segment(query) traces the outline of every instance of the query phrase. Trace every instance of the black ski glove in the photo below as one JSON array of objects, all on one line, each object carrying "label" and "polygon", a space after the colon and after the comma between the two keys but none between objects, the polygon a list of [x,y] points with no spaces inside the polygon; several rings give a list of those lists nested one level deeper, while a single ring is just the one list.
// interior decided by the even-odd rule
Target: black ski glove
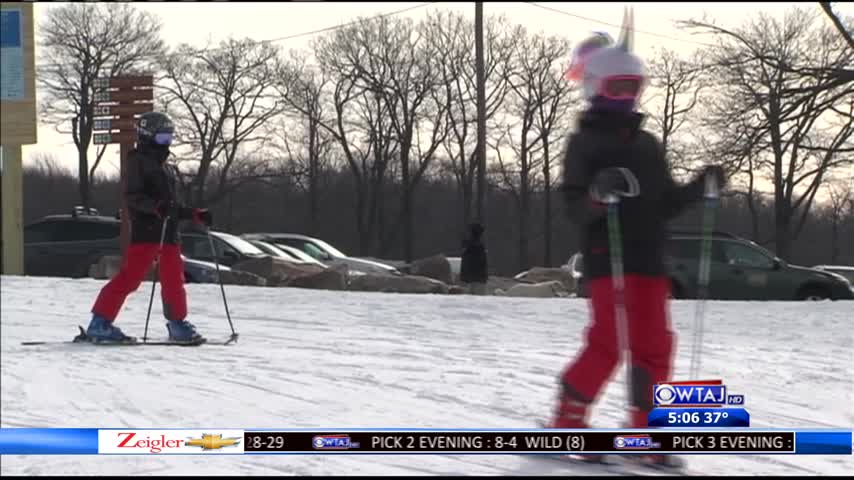
[{"label": "black ski glove", "polygon": [[157,214],[162,218],[168,217],[173,220],[183,220],[192,218],[193,213],[191,209],[183,206],[178,203],[173,201],[159,204],[157,207]]}]

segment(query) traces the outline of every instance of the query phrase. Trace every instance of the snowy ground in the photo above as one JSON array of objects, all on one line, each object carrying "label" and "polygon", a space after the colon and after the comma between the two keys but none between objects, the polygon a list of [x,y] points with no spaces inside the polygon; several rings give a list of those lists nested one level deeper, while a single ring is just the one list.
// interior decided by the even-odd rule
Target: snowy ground
[{"label": "snowy ground", "polygon": [[[289,289],[226,287],[240,341],[236,346],[189,348],[129,348],[101,349],[71,345],[22,347],[22,340],[68,340],[88,318],[88,310],[103,281],[2,277],[0,427],[266,428],[346,427],[474,428],[531,428],[552,410],[556,376],[582,340],[587,315],[585,300],[347,293]],[[786,428],[809,427],[851,428],[854,423],[854,390],[850,374],[854,368],[854,302],[786,303],[711,302],[708,306],[702,376],[723,379],[732,392],[745,394],[752,426]],[[38,475],[61,472],[70,475],[323,475],[468,474],[472,475],[567,474],[566,467],[545,465],[517,456],[460,455],[456,456],[183,456],[177,457],[85,456],[3,457],[1,474]],[[840,475],[854,470],[854,458],[835,456],[706,456],[686,457],[693,471],[711,474]],[[192,322],[209,338],[229,334],[217,285],[188,286]],[[623,369],[603,395],[593,416],[594,426],[616,429],[623,420]],[[690,300],[673,303],[673,323],[680,335],[675,377],[686,380],[694,309]],[[141,336],[149,292],[147,283],[127,303],[119,323],[129,334]],[[156,301],[152,326],[158,337],[166,334]]]}]

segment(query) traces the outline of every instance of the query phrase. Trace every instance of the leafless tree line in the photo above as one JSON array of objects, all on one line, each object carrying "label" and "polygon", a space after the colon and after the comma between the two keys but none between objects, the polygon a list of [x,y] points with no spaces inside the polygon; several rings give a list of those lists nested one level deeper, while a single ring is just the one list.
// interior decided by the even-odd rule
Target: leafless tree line
[{"label": "leafless tree line", "polygon": [[[473,216],[477,147],[473,23],[449,12],[433,12],[420,21],[393,17],[363,19],[316,38],[307,50],[286,52],[271,43],[231,39],[198,49],[183,44],[169,49],[159,39],[160,22],[123,4],[75,4],[54,8],[40,29],[47,60],[40,68],[41,86],[52,100],[42,103],[59,128],[71,127],[79,152],[79,203],[90,204],[91,185],[101,154],[91,166],[86,155],[91,137],[91,81],[98,76],[148,70],[156,71],[158,104],[177,120],[180,142],[175,152],[186,176],[189,202],[231,213],[228,223],[238,230],[251,223],[232,217],[237,210],[270,221],[252,227],[263,230],[294,229],[329,237],[363,255],[397,255],[408,260],[430,252],[422,242],[427,231],[442,231],[439,250],[447,250]],[[684,21],[684,28],[714,33],[717,43],[685,57],[663,49],[650,62],[651,83],[643,105],[650,127],[660,136],[675,173],[688,174],[703,164],[724,162],[733,182],[731,203],[748,212],[746,235],[764,243],[772,243],[781,257],[793,258],[792,244],[831,208],[837,225],[845,225],[851,209],[816,207],[816,199],[826,197],[829,205],[846,205],[844,184],[854,169],[852,80],[844,73],[854,62],[847,40],[836,28],[852,21],[838,16],[830,23],[818,8],[797,7],[781,21],[757,15],[733,30],[700,20]],[[573,85],[562,79],[572,45],[563,37],[532,33],[500,16],[485,21],[488,231],[506,247],[498,248],[513,268],[522,269],[534,264],[553,265],[566,260],[572,225],[566,225],[561,209],[553,206],[563,141],[583,103]],[[342,223],[353,230],[350,238],[341,239]],[[248,199],[247,192],[254,192],[267,203]]]}]

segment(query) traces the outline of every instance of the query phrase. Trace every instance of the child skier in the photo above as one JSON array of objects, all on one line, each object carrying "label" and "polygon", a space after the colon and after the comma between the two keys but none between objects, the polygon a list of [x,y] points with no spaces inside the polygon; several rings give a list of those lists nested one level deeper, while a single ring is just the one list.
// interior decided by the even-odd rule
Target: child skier
[{"label": "child skier", "polygon": [[139,287],[147,272],[158,257],[163,306],[170,340],[182,342],[194,342],[203,339],[185,319],[187,312],[183,267],[179,243],[178,220],[191,220],[211,226],[212,216],[207,209],[190,209],[179,202],[177,194],[178,186],[177,169],[166,162],[175,129],[172,122],[164,113],[150,112],[140,116],[137,127],[138,139],[136,149],[130,152],[126,194],[131,222],[131,242],[125,255],[120,272],[103,287],[92,309],[93,316],[86,333],[91,341],[133,341],[113,324],[127,296]]},{"label": "child skier", "polygon": [[[646,81],[644,63],[630,52],[631,20],[627,16],[619,44],[615,45],[607,34],[598,34],[579,45],[567,78],[580,81],[589,106],[581,115],[575,132],[569,137],[564,160],[564,188],[569,217],[579,228],[585,276],[589,281],[591,321],[586,333],[586,344],[576,358],[562,371],[557,407],[549,426],[553,428],[588,428],[587,418],[590,407],[618,365],[620,356],[616,316],[616,301],[625,304],[630,368],[630,409],[628,423],[630,428],[646,428],[648,415],[652,407],[652,385],[670,379],[674,337],[669,325],[668,302],[670,283],[665,271],[664,254],[667,221],[691,203],[702,199],[707,177],[722,187],[724,180],[723,170],[717,166],[706,167],[696,179],[684,186],[677,185],[671,176],[659,140],[641,127],[644,116],[635,111],[638,98]],[[615,298],[611,268],[606,201],[619,198],[619,222],[622,235],[624,290],[622,299]],[[666,465],[672,460],[665,455],[650,455],[644,460]]]}]

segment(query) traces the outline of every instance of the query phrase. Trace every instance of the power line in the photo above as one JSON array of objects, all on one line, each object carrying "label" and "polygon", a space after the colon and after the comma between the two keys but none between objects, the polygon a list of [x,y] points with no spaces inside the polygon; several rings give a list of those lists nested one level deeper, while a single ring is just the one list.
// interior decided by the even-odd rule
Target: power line
[{"label": "power line", "polygon": [[[597,23],[618,28],[623,26],[580,15],[538,4],[534,2],[523,2],[532,6],[569,16]],[[710,47],[715,47],[715,45],[706,43],[683,39],[641,30],[634,29],[635,32],[681,42],[690,43]]]},{"label": "power line", "polygon": [[[351,21],[343,24],[335,25],[314,30],[270,39],[258,40],[249,40],[249,44],[254,45],[267,44],[316,34],[345,28],[359,23],[363,21],[369,21],[397,15],[428,6],[439,2],[427,2],[421,4],[390,12]],[[196,54],[206,52],[223,50],[227,47],[215,47],[208,49],[191,49],[191,52]],[[65,64],[50,63],[52,64],[40,64],[40,66],[65,66]]]},{"label": "power line", "polygon": [[372,20],[400,14],[427,6],[438,2],[427,2],[422,4],[395,11],[377,15],[363,19],[355,20],[344,24],[333,26],[307,32],[271,39],[263,40],[255,42],[256,44],[276,42],[316,34],[348,27],[349,26],[357,24],[365,20]]}]

